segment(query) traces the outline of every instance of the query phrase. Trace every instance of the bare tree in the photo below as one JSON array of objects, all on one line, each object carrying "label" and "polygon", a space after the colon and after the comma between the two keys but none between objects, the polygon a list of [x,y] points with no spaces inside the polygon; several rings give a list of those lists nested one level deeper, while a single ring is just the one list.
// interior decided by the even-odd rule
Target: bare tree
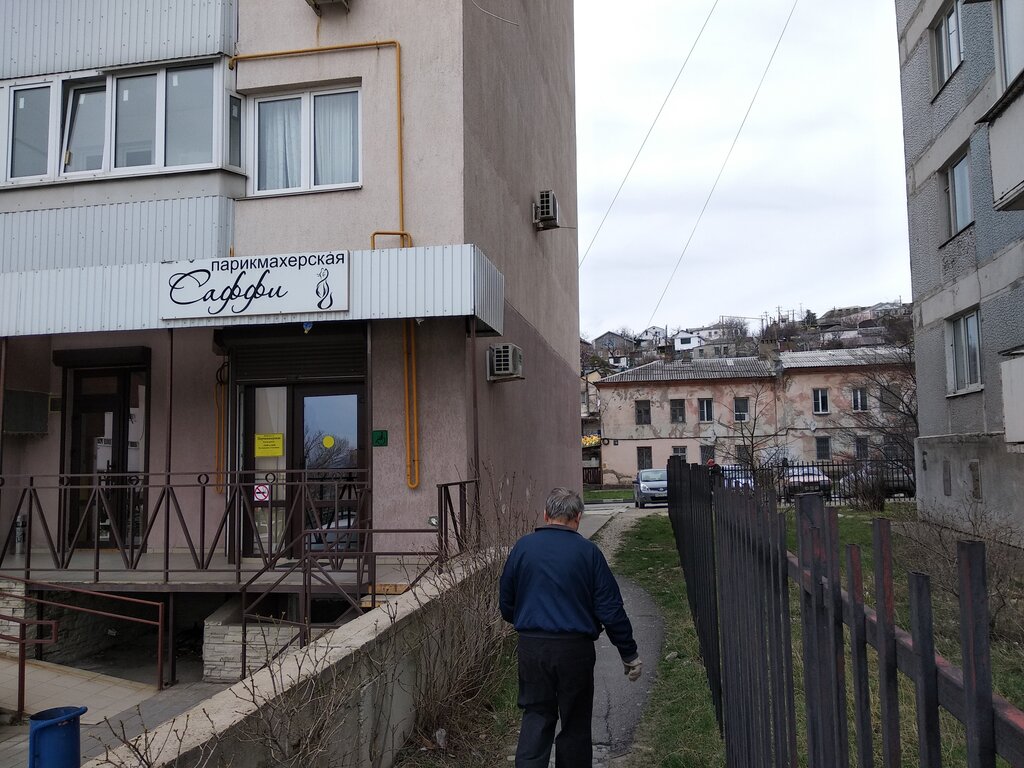
[{"label": "bare tree", "polygon": [[778,467],[789,452],[787,430],[779,427],[776,410],[775,380],[757,380],[750,384],[729,389],[730,400],[717,403],[717,411],[728,416],[716,420],[716,425],[723,430],[727,438],[721,453],[724,459],[752,471],[756,476],[769,468]]}]

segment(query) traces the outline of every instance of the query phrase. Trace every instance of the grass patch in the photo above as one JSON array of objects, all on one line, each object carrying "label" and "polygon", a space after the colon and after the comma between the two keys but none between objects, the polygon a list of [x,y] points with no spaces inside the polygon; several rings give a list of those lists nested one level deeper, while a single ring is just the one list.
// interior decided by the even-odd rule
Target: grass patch
[{"label": "grass patch", "polygon": [[630,488],[622,489],[598,490],[583,490],[583,499],[585,503],[607,500],[618,500],[633,501],[633,494]]},{"label": "grass patch", "polygon": [[[633,580],[650,594],[662,612],[665,623],[665,649],[662,659],[645,658],[645,663],[658,663],[658,676],[637,733],[629,766],[639,768],[700,768],[725,765],[724,746],[720,738],[700,656],[697,636],[686,600],[685,586],[668,517],[661,515],[652,515],[640,519],[635,527],[626,533],[613,564],[616,572]],[[667,662],[664,656],[676,651],[679,657]]]}]

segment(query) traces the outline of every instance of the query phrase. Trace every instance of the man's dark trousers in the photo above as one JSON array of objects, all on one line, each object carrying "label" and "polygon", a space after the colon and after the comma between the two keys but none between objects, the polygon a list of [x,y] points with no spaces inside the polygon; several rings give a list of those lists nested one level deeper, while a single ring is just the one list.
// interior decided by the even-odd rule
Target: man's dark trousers
[{"label": "man's dark trousers", "polygon": [[515,763],[516,768],[544,768],[548,766],[556,724],[560,719],[561,728],[556,740],[556,768],[590,768],[592,760],[591,722],[593,709],[595,652],[594,642],[586,637],[560,638],[526,635],[518,636],[519,707],[524,709]]}]

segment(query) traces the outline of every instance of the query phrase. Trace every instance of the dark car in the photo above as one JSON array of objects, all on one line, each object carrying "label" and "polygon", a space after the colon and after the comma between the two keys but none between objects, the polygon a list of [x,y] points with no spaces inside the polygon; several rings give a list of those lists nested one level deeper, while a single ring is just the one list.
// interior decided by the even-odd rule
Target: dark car
[{"label": "dark car", "polygon": [[817,468],[806,466],[808,467],[792,467],[785,470],[780,480],[780,494],[786,502],[792,501],[795,495],[803,493],[821,493],[825,498],[829,498],[831,494],[831,479]]},{"label": "dark car", "polygon": [[643,508],[648,503],[667,503],[667,471],[663,469],[647,469],[639,471],[633,482],[633,490],[636,507]]},{"label": "dark car", "polygon": [[837,484],[837,490],[842,498],[852,498],[859,495],[863,490],[872,487],[877,483],[881,484],[887,497],[901,495],[909,498],[916,496],[916,484],[913,474],[900,464],[894,463],[866,465],[840,479]]}]

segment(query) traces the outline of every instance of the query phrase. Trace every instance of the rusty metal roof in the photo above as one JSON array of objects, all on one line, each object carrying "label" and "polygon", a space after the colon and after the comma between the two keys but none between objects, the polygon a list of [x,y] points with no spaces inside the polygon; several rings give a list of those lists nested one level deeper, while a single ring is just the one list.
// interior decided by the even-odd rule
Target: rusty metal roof
[{"label": "rusty metal roof", "polygon": [[614,384],[636,382],[704,380],[743,378],[764,378],[774,376],[773,363],[754,357],[742,357],[740,358],[714,358],[667,362],[659,360],[601,379],[598,384]]}]

